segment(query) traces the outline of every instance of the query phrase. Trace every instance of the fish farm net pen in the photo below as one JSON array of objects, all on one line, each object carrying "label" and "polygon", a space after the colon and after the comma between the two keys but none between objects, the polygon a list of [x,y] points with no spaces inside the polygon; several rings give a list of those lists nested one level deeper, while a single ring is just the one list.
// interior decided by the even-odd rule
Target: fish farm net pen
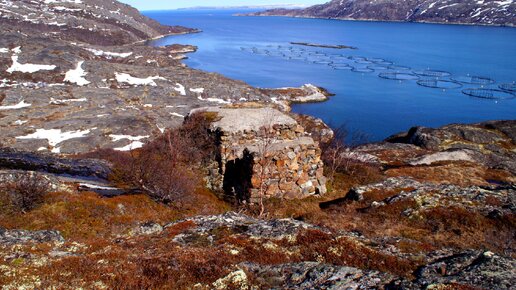
[{"label": "fish farm net pen", "polygon": [[417,84],[421,86],[430,88],[447,89],[457,89],[462,87],[462,84],[458,82],[454,81],[444,80],[421,80],[417,81]]},{"label": "fish farm net pen", "polygon": [[513,93],[501,90],[493,89],[488,89],[479,88],[475,89],[465,89],[462,91],[464,94],[472,97],[485,99],[500,100],[512,99],[516,98],[516,95]]},{"label": "fish farm net pen", "polygon": [[383,72],[385,73],[380,73],[379,76],[381,78],[391,80],[398,80],[402,81],[405,80],[419,80],[419,76],[416,75],[411,73],[387,72]]},{"label": "fish farm net pen", "polygon": [[452,77],[452,80],[463,83],[467,84],[486,85],[492,84],[496,82],[492,79],[487,77],[475,76],[468,76],[466,77]]},{"label": "fish farm net pen", "polygon": [[416,71],[414,72],[416,75],[430,77],[447,77],[451,75],[451,73],[446,71],[432,70],[424,70],[420,71]]},{"label": "fish farm net pen", "polygon": [[504,83],[506,84],[500,84],[499,87],[501,90],[512,92],[516,92],[516,83]]}]

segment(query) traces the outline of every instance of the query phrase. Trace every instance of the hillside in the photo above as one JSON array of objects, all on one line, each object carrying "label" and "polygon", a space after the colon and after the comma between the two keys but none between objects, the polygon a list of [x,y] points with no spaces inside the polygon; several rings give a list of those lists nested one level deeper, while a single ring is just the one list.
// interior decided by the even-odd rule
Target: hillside
[{"label": "hillside", "polygon": [[365,0],[334,0],[325,4],[317,5],[304,9],[277,9],[251,14],[257,16],[282,16],[337,19],[355,20],[391,21],[445,23],[456,24],[468,24],[510,26],[516,25],[516,2],[511,0],[504,1],[488,0],[446,0],[442,1],[428,0],[377,0],[373,1]]},{"label": "hillside", "polygon": [[[270,95],[282,98],[271,91],[265,93],[242,82],[231,80],[220,75],[191,69],[181,63],[188,53],[196,52],[196,47],[185,45],[171,45],[163,47],[149,47],[144,41],[166,34],[197,32],[196,29],[162,25],[140,14],[136,9],[115,1],[81,0],[71,1],[12,1],[0,0],[0,7],[0,108],[0,143],[4,146],[30,150],[51,151],[57,153],[73,153],[86,152],[97,147],[126,149],[129,144],[139,144],[160,134],[167,128],[180,125],[185,115],[194,107],[256,100],[271,101]],[[80,136],[81,138],[63,138],[63,136]],[[24,139],[23,135],[39,137]],[[112,138],[118,135],[126,138]]]},{"label": "hillside", "polygon": [[40,36],[85,42],[100,45],[121,45],[157,37],[163,35],[193,32],[196,30],[177,26],[165,26],[141,14],[134,8],[128,5],[115,1],[89,0],[21,0],[17,1],[1,0],[0,5],[0,26],[3,32],[18,31],[27,34],[36,34]]},{"label": "hillside", "polygon": [[163,26],[139,14],[136,10],[115,1],[83,0],[0,1],[0,289],[428,289],[513,289],[516,283],[515,270],[516,194],[516,121],[494,121],[475,124],[454,124],[438,128],[415,127],[379,143],[351,146],[344,141],[344,131],[330,129],[322,120],[289,112],[291,102],[324,101],[331,94],[309,83],[299,88],[255,88],[243,82],[189,68],[181,61],[198,48],[190,45],[147,46],[145,40],[166,34],[198,32],[187,28]]}]

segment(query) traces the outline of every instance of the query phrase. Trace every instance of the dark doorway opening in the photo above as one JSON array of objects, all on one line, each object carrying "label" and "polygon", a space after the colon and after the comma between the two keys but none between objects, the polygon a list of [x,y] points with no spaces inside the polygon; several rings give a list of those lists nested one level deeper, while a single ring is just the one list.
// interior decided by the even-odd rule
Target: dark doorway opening
[{"label": "dark doorway opening", "polygon": [[248,202],[250,198],[250,190],[252,186],[251,180],[253,172],[253,167],[254,159],[251,153],[246,149],[245,149],[243,153],[243,157],[227,162],[226,165],[223,182],[223,189],[226,196],[234,198],[238,203]]}]

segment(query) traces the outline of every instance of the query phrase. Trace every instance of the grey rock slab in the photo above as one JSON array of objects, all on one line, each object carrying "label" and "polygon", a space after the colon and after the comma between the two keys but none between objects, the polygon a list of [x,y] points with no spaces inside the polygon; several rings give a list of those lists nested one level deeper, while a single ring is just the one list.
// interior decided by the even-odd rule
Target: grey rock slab
[{"label": "grey rock slab", "polygon": [[9,230],[0,228],[0,245],[17,245],[29,243],[61,243],[65,241],[61,235],[59,231],[52,231],[48,230],[38,231],[16,230]]}]

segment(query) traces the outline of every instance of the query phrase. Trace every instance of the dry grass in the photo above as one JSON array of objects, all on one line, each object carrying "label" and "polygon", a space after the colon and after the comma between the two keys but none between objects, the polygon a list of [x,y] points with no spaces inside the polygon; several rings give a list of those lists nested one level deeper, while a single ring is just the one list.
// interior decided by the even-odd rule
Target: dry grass
[{"label": "dry grass", "polygon": [[85,192],[80,194],[58,193],[51,193],[46,196],[43,204],[39,207],[24,214],[13,214],[0,213],[0,227],[33,230],[55,229],[60,231],[66,239],[86,241],[97,238],[110,238],[127,233],[134,227],[141,223],[152,221],[159,223],[165,223],[188,216],[199,214],[218,214],[228,210],[228,206],[209,193],[203,190],[199,190],[192,194],[196,197],[193,203],[185,204],[183,208],[179,209],[156,202],[145,195],[133,195],[110,198],[102,198],[95,193]]},{"label": "dry grass", "polygon": [[485,179],[486,169],[479,165],[467,162],[454,162],[452,163],[443,163],[432,166],[427,166],[405,167],[387,170],[386,173],[389,177],[405,176],[409,176],[421,182],[430,182],[442,184],[455,184],[461,186],[488,185]]}]

